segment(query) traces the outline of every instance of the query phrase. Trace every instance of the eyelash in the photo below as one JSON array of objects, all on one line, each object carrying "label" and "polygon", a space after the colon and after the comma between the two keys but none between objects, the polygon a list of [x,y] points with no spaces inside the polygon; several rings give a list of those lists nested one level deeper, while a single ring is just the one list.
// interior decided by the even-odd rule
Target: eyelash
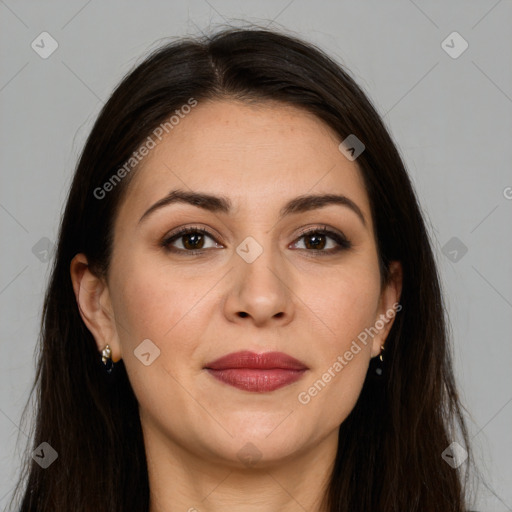
[{"label": "eyelash", "polygon": [[[327,256],[351,248],[352,244],[345,236],[331,230],[325,226],[322,228],[315,228],[307,230],[301,233],[296,240],[298,240],[309,235],[315,234],[326,235],[337,243],[339,247],[327,250],[315,249],[310,250],[306,249],[299,249],[303,251],[312,252],[314,256]],[[185,253],[188,255],[202,254],[209,249],[202,249],[190,250],[178,249],[171,247],[171,243],[188,234],[195,234],[199,233],[208,236],[218,243],[210,232],[203,228],[199,227],[187,227],[163,239],[160,245],[168,251],[174,253]]]}]

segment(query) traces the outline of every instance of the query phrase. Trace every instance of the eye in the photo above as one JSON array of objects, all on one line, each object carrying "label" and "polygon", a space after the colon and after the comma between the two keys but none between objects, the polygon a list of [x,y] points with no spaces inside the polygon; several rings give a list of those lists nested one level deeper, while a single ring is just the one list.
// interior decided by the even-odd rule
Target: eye
[{"label": "eye", "polygon": [[[219,245],[208,231],[200,227],[187,227],[165,238],[161,243],[161,245],[171,252],[195,254],[200,253],[205,249],[209,249],[210,247],[205,246],[205,239],[209,238],[214,241],[213,247],[218,247]],[[181,247],[172,246],[176,240],[181,243]]]},{"label": "eye", "polygon": [[[222,248],[223,246],[217,243],[210,232],[203,228],[199,227],[187,227],[169,235],[161,242],[161,246],[174,253],[188,253],[189,255],[200,254],[206,249],[217,248]],[[302,233],[297,240],[304,239],[303,244],[305,248],[297,247],[298,243],[294,242],[292,247],[312,252],[316,255],[329,255],[349,248],[353,245],[344,235],[335,231],[331,230],[325,226],[322,228],[316,228],[310,229]],[[204,245],[207,238],[213,241],[213,245],[209,247]],[[326,249],[329,239],[334,242],[334,246]],[[181,243],[181,247],[174,245],[177,242]]]},{"label": "eye", "polygon": [[[322,229],[314,228],[306,231],[301,234],[298,240],[303,239],[304,248],[298,247],[302,250],[308,250],[308,252],[313,252],[319,255],[329,255],[343,250],[348,249],[352,246],[351,242],[342,234],[329,229],[325,225]],[[335,242],[334,247],[328,248],[330,250],[324,250],[328,244],[328,239]],[[292,245],[296,246],[297,242]]]}]

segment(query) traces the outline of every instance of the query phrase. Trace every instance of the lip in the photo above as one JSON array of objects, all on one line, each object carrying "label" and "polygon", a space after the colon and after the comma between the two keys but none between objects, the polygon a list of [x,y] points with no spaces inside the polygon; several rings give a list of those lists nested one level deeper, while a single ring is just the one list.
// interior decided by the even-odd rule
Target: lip
[{"label": "lip", "polygon": [[205,365],[204,369],[217,380],[242,390],[254,392],[270,392],[295,382],[301,378],[308,369],[302,362],[286,354],[279,352],[268,352],[259,354],[248,351],[239,351],[222,357]]}]

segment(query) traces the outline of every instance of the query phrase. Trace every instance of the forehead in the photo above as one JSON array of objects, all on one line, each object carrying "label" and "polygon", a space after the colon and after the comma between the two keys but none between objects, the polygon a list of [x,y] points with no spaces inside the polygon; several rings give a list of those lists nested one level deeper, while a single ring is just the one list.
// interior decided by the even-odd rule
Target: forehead
[{"label": "forehead", "polygon": [[277,212],[282,204],[291,198],[308,193],[341,193],[356,201],[366,217],[370,217],[369,203],[361,174],[356,163],[345,158],[339,150],[340,137],[320,119],[304,110],[276,102],[262,102],[254,104],[231,100],[201,102],[188,114],[183,116],[142,161],[131,181],[119,213],[122,219],[139,214],[175,188],[227,196],[231,198],[236,210],[259,211],[273,209]]}]

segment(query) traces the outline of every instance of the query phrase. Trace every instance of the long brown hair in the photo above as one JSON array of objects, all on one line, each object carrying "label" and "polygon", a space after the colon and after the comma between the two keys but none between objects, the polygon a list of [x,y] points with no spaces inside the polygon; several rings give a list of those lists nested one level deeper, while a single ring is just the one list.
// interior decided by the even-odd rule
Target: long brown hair
[{"label": "long brown hair", "polygon": [[[275,100],[307,110],[332,127],[342,140],[353,133],[366,147],[357,160],[370,200],[383,280],[387,280],[389,261],[398,260],[403,266],[402,311],[398,314],[386,342],[383,375],[375,377],[372,359],[364,386],[352,413],[340,426],[338,452],[324,502],[329,511],[460,512],[466,510],[467,467],[472,460],[467,431],[453,375],[449,341],[439,277],[421,210],[399,153],[375,108],[347,71],[318,48],[293,36],[258,28],[245,29],[225,29],[210,36],[179,39],[157,49],[123,79],[100,112],[79,159],[62,220],[55,258],[43,308],[37,376],[34,386],[37,408],[32,449],[46,441],[58,452],[58,460],[45,470],[29,457],[18,490],[20,511],[147,511],[149,506],[149,481],[137,403],[121,360],[112,376],[105,373],[93,338],[80,317],[70,278],[70,262],[77,253],[85,253],[93,271],[106,276],[112,247],[112,226],[121,199],[136,168],[100,199],[93,193],[116,174],[153,130],[190,99],[235,98],[242,101]],[[470,454],[464,465],[454,469],[442,458],[443,451],[455,440]]]}]

